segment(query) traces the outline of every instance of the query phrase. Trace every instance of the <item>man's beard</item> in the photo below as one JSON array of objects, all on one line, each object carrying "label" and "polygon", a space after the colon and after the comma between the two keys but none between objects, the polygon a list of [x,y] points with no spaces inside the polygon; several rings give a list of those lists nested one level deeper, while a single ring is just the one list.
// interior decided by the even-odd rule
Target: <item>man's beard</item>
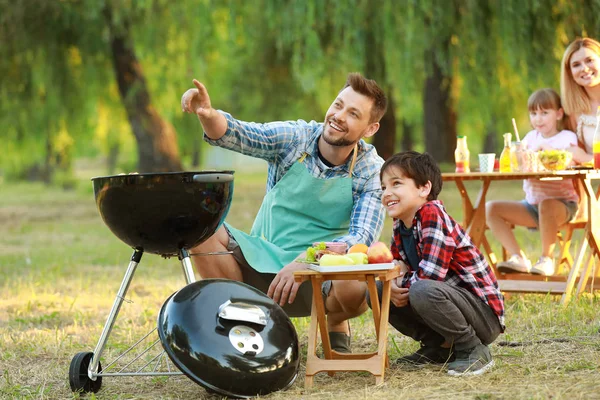
[{"label": "man's beard", "polygon": [[[352,141],[347,139],[343,137],[337,139],[333,138],[327,133],[326,134],[325,129],[323,133],[323,138],[326,143],[332,146],[341,147],[346,147],[355,145],[358,141]],[[334,129],[332,128],[330,127],[330,129]]]}]

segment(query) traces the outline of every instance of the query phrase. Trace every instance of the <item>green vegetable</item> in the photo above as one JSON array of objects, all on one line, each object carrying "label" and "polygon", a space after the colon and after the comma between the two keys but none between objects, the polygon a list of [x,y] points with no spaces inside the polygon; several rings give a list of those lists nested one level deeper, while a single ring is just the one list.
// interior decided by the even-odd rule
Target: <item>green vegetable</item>
[{"label": "green vegetable", "polygon": [[308,247],[306,253],[306,259],[310,262],[315,262],[316,260],[316,249],[313,247]]},{"label": "green vegetable", "polygon": [[314,246],[308,247],[306,251],[306,260],[310,262],[316,262],[316,255],[317,251],[322,250],[326,250],[326,246],[325,242],[321,242]]}]

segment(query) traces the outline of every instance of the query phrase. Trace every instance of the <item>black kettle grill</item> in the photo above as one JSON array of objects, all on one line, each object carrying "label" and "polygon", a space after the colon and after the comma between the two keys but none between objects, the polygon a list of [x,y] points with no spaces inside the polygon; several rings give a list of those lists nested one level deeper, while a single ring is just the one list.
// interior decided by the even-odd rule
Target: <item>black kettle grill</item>
[{"label": "black kettle grill", "polygon": [[298,338],[294,327],[287,315],[280,306],[257,289],[243,283],[220,279],[208,279],[192,283],[172,295],[161,308],[158,319],[158,335],[170,359],[186,376],[210,390],[226,396],[241,398],[252,397],[287,388],[293,383],[298,373],[299,361]]},{"label": "black kettle grill", "polygon": [[[101,388],[103,376],[134,376],[183,375],[180,371],[157,372],[155,367],[149,370],[141,368],[131,372],[120,370],[113,372],[116,361],[129,352],[153,331],[149,333],[111,362],[103,370],[100,359],[136,269],[145,251],[167,257],[178,256],[188,285],[195,281],[194,273],[188,250],[207,239],[221,226],[231,205],[234,185],[233,171],[201,171],[196,172],[150,173],[97,177],[92,179],[96,204],[102,218],[111,231],[126,244],[132,247],[134,251],[97,344],[93,352],[82,352],[75,355],[71,362],[69,370],[69,381],[72,391],[96,392]],[[164,350],[155,363],[163,359]]]}]

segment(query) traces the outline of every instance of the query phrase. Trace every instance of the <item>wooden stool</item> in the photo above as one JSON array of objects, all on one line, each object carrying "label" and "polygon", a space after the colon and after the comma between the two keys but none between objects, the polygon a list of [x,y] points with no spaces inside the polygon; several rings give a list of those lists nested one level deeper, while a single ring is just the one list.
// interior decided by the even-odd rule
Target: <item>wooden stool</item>
[{"label": "wooden stool", "polygon": [[[313,290],[313,297],[310,322],[308,334],[308,343],[305,380],[305,388],[312,387],[314,375],[320,372],[327,372],[332,376],[334,372],[345,371],[367,371],[375,376],[377,385],[383,383],[385,369],[387,365],[387,343],[388,321],[390,305],[391,285],[390,281],[398,276],[400,272],[398,266],[392,269],[360,271],[336,272],[320,272],[309,269],[295,272],[294,275],[296,282],[303,282],[310,279]],[[343,354],[332,350],[328,334],[325,307],[321,293],[322,283],[328,280],[351,280],[366,281],[369,291],[378,345],[378,352],[368,353],[358,353]],[[319,358],[316,353],[317,343],[317,330],[320,334],[324,355],[324,359]],[[375,279],[383,282],[382,301],[380,310]]]}]

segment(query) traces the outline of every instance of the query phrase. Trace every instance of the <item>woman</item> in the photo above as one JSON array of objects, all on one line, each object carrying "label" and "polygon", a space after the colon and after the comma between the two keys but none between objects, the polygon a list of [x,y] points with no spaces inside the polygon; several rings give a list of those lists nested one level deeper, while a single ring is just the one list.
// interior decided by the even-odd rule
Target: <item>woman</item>
[{"label": "woman", "polygon": [[596,111],[600,104],[600,42],[590,38],[578,38],[567,47],[563,56],[561,67],[561,100],[565,112],[569,117],[569,123],[577,135],[580,147],[575,146],[568,149],[573,153],[573,159],[578,163],[585,163],[593,161],[593,137],[597,122]]}]

